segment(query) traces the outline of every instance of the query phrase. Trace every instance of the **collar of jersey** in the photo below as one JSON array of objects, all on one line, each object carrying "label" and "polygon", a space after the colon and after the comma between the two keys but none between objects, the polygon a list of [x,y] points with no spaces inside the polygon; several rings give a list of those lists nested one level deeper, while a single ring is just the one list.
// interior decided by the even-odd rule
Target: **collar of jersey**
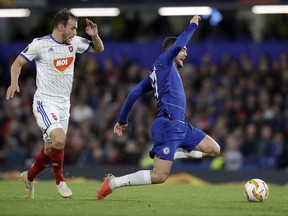
[{"label": "collar of jersey", "polygon": [[63,44],[65,43],[61,43],[57,41],[53,38],[52,34],[49,35],[51,39],[55,42],[59,44]]}]

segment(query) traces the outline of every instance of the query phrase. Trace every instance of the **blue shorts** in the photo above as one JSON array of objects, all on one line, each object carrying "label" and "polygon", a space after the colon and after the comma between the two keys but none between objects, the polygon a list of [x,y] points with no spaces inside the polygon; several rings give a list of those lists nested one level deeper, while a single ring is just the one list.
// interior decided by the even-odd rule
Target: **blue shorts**
[{"label": "blue shorts", "polygon": [[149,153],[151,158],[154,158],[155,155],[161,159],[173,161],[174,159],[174,154],[177,148],[182,148],[188,151],[192,151],[204,138],[207,135],[204,132],[186,123],[175,120],[171,120],[167,118],[163,117],[158,117],[153,123],[151,130],[152,138],[154,145],[152,149]]}]

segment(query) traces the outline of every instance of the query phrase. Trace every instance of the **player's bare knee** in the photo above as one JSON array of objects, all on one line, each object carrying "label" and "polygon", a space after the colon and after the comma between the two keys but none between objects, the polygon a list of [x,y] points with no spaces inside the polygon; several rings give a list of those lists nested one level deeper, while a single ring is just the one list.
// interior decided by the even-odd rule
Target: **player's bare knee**
[{"label": "player's bare knee", "polygon": [[206,157],[215,157],[220,155],[220,147],[217,143],[217,145],[213,146],[214,147],[209,149],[209,151],[207,148],[207,152],[204,153],[206,153]]},{"label": "player's bare knee", "polygon": [[160,184],[165,182],[169,175],[170,174],[164,173],[155,173],[154,171],[154,176],[151,172],[152,176],[151,174],[152,183],[156,184]]},{"label": "player's bare knee", "polygon": [[166,172],[162,173],[159,177],[161,177],[159,179],[159,183],[164,183],[166,181],[170,174],[170,172]]},{"label": "player's bare knee", "polygon": [[158,176],[158,178],[156,178],[154,183],[156,183],[160,184],[165,182],[167,178],[167,177],[163,175],[159,175],[161,176]]},{"label": "player's bare knee", "polygon": [[66,140],[66,136],[56,136],[52,141],[52,146],[58,148],[63,148],[65,146]]},{"label": "player's bare knee", "polygon": [[211,156],[216,157],[214,156],[219,156],[220,154],[220,152],[221,150],[219,145],[216,145],[218,146],[214,146],[216,147],[214,148]]}]

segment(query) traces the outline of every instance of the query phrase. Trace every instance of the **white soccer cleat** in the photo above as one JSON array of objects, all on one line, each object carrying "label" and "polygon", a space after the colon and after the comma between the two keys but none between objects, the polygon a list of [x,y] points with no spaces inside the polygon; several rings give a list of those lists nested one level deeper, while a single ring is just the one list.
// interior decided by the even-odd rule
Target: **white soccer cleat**
[{"label": "white soccer cleat", "polygon": [[62,181],[58,184],[60,185],[56,185],[58,191],[61,196],[61,197],[66,198],[71,198],[72,194],[72,192],[68,187],[66,183],[67,182]]},{"label": "white soccer cleat", "polygon": [[25,171],[21,173],[20,180],[24,182],[25,186],[25,192],[27,196],[27,198],[34,199],[34,183],[36,182],[32,181],[32,182],[28,180],[28,171]]}]

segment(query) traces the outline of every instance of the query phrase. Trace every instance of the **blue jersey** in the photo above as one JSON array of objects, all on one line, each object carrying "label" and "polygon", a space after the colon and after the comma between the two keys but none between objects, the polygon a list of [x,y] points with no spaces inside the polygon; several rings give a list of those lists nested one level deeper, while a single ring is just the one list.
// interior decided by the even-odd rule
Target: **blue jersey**
[{"label": "blue jersey", "polygon": [[157,106],[158,108],[157,117],[167,117],[167,118],[181,121],[185,122],[186,108],[186,98],[183,86],[182,80],[174,63],[174,61],[179,52],[186,46],[198,26],[194,23],[188,25],[182,34],[178,37],[173,46],[159,56],[154,63],[153,70],[150,72],[148,77],[140,82],[129,94],[120,112],[119,119],[120,124],[128,124],[128,115],[133,105],[137,98],[153,90],[155,96],[157,100]]}]

